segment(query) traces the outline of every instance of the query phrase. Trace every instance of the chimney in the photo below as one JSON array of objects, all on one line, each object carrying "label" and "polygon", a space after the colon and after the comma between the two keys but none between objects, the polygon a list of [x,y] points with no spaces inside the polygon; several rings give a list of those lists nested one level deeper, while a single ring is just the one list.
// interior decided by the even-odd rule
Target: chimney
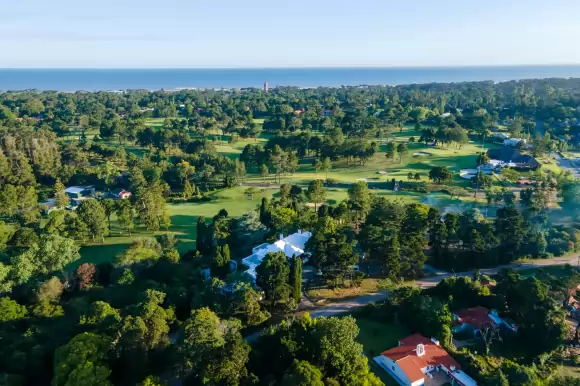
[{"label": "chimney", "polygon": [[283,240],[284,238],[283,232],[282,234],[281,232],[279,236],[280,240]]},{"label": "chimney", "polygon": [[297,233],[299,234],[303,234],[302,233],[301,229],[298,229]]},{"label": "chimney", "polygon": [[431,341],[438,346],[440,346],[440,342],[435,338],[433,337],[432,336]]},{"label": "chimney", "polygon": [[425,346],[422,344],[418,344],[416,348],[416,353],[418,357],[425,355]]}]

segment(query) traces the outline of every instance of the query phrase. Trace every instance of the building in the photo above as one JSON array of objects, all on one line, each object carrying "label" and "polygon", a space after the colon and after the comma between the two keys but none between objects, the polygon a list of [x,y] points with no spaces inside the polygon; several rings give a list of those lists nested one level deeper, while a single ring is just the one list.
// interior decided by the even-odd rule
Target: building
[{"label": "building", "polygon": [[92,186],[73,186],[65,189],[65,193],[69,196],[70,200],[70,204],[68,208],[74,210],[79,206],[81,202],[85,200],[94,198],[95,194],[95,188]]},{"label": "building", "polygon": [[130,191],[120,188],[112,190],[108,195],[109,197],[110,198],[118,200],[127,199],[131,197],[133,195]]},{"label": "building", "polygon": [[264,243],[252,249],[252,255],[242,259],[243,264],[249,267],[245,272],[255,280],[256,278],[256,274],[255,269],[262,261],[268,253],[285,252],[286,257],[299,256],[303,254],[304,252],[305,245],[312,235],[312,232],[303,232],[299,229],[297,232],[286,237],[281,234],[279,240],[272,244]]},{"label": "building", "polygon": [[264,83],[264,92],[267,93],[268,93],[268,84],[267,79]]},{"label": "building", "polygon": [[41,209],[45,215],[47,215],[51,213],[53,211],[58,209],[56,206],[56,200],[54,199],[50,199],[40,204]]},{"label": "building", "polygon": [[505,146],[515,147],[519,145],[520,143],[521,142],[525,148],[527,145],[527,140],[520,138],[507,138],[509,139],[504,139],[503,144]]},{"label": "building", "polygon": [[467,331],[471,332],[475,335],[481,332],[485,328],[489,326],[500,327],[505,328],[513,332],[517,332],[517,326],[512,322],[499,316],[498,312],[495,310],[490,310],[481,306],[474,307],[458,311],[452,315],[456,326],[451,330],[454,332]]},{"label": "building", "polygon": [[521,154],[518,150],[505,146],[504,146],[497,149],[492,149],[488,150],[488,155],[491,160],[495,160],[500,161],[507,164],[512,164],[515,168],[535,169],[540,166],[539,162],[533,157],[531,155],[527,155]]},{"label": "building", "polygon": [[490,310],[481,306],[474,307],[458,311],[452,315],[456,324],[452,332],[467,331],[472,331],[475,335],[488,326],[495,325],[494,321],[490,317]]},{"label": "building", "polygon": [[332,110],[325,109],[326,110],[323,110],[321,115],[323,116],[321,117],[329,117],[334,115],[334,111]]},{"label": "building", "polygon": [[494,133],[493,133],[489,136],[495,141],[499,141],[503,143],[504,142],[510,138],[510,136],[508,133],[500,132],[496,132]]},{"label": "building", "polygon": [[429,384],[440,385],[446,383],[463,386],[477,386],[476,382],[461,370],[461,366],[442,348],[437,340],[425,338],[419,334],[415,334],[400,340],[399,345],[384,352],[373,359],[376,363],[388,372],[401,386],[419,386]]}]

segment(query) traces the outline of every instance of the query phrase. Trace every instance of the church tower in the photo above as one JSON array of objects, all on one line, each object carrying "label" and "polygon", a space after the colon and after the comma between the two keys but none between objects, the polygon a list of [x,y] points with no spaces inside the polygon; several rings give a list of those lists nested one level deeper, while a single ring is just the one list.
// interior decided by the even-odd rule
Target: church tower
[{"label": "church tower", "polygon": [[268,93],[268,84],[267,79],[264,83],[264,92],[267,93]]}]

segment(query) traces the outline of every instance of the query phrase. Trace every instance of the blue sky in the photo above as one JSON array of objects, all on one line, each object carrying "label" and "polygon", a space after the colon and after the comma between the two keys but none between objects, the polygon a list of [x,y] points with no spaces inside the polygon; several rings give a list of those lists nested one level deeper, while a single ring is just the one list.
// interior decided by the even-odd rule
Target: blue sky
[{"label": "blue sky", "polygon": [[521,64],[580,64],[580,0],[324,0],[166,0],[108,0],[90,1],[68,0],[2,0],[0,10],[0,67],[57,67],[114,68],[131,67],[148,68],[171,67],[224,67],[447,66]]}]

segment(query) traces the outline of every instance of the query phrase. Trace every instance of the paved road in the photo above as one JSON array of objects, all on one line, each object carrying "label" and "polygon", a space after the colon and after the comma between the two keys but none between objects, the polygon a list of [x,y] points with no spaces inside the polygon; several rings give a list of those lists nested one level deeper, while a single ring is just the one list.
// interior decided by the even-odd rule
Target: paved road
[{"label": "paved road", "polygon": [[[308,311],[313,317],[332,316],[350,311],[354,308],[360,307],[376,301],[380,300],[384,297],[384,293],[374,293],[364,295],[341,302],[332,303],[314,308],[310,306],[301,309]],[[543,259],[525,263],[516,263],[490,268],[478,270],[481,274],[490,276],[498,273],[503,269],[523,270],[533,268],[547,267],[548,266],[569,264],[577,267],[580,259],[580,254],[550,259]],[[435,286],[442,280],[452,277],[453,273],[437,270],[434,276],[422,279],[416,281],[415,284],[421,288],[430,288]],[[455,273],[456,277],[472,277],[475,271],[467,271]]]},{"label": "paved road", "polygon": [[[321,306],[316,306],[307,298],[304,295],[299,306],[299,311],[304,312],[309,312],[312,317],[331,317],[351,311],[356,308],[384,299],[384,292],[377,292],[363,295],[340,302],[331,303]],[[580,258],[580,254],[576,254],[570,256],[558,258],[537,260],[527,263],[516,263],[485,269],[479,269],[480,273],[486,275],[494,275],[503,269],[510,268],[514,270],[524,270],[526,269],[568,264],[575,266],[579,266]],[[442,271],[429,266],[429,270],[435,274],[435,276],[418,280],[414,283],[421,288],[430,288],[436,286],[440,281],[453,276],[453,273]],[[258,331],[245,337],[244,340],[251,343],[260,337],[262,331]],[[473,277],[474,271],[463,272],[455,273],[455,276]]]},{"label": "paved road", "polygon": [[563,169],[571,172],[574,177],[580,177],[580,169],[575,166],[573,162],[565,158],[560,154],[562,153],[555,152],[551,153],[551,154],[556,161],[558,165],[559,166]]}]

